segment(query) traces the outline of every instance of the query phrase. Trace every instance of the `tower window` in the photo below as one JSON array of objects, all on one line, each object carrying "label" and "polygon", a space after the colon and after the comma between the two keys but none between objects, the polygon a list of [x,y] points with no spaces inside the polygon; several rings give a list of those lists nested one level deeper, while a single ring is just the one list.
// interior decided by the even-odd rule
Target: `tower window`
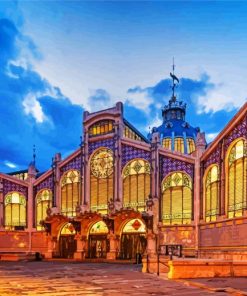
[{"label": "tower window", "polygon": [[178,152],[184,153],[184,139],[182,138],[175,138],[175,141],[174,150]]}]

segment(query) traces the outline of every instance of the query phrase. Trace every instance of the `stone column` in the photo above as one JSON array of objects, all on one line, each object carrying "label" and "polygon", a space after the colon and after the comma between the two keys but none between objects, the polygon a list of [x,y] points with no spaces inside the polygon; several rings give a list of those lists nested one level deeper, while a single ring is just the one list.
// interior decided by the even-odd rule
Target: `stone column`
[{"label": "stone column", "polygon": [[77,244],[77,248],[75,253],[74,254],[74,259],[79,260],[84,260],[86,256],[86,243],[87,239],[86,236],[78,235],[75,236],[75,237]]},{"label": "stone column", "polygon": [[147,237],[147,255],[151,256],[151,257],[155,255],[156,255],[156,235],[150,230],[148,230]]},{"label": "stone column", "polygon": [[33,188],[33,184],[35,180],[36,173],[36,169],[34,163],[31,163],[28,169],[28,190],[27,209],[27,226],[26,230],[28,231],[29,237],[29,244],[28,251],[31,252],[32,250],[32,232],[36,230],[33,228],[34,224],[34,217],[33,213],[35,212],[34,209],[34,203]]},{"label": "stone column", "polygon": [[116,258],[116,252],[117,254],[116,245],[117,247],[116,237],[112,230],[111,230],[107,237],[108,240],[109,238],[110,248],[109,252],[107,252],[107,259],[111,260],[115,260]]},{"label": "stone column", "polygon": [[54,195],[56,205],[53,209],[53,213],[60,213],[61,211],[61,198],[60,181],[60,175],[59,164],[61,161],[61,155],[60,153],[56,153],[54,157],[54,167],[55,165],[54,172],[55,176],[54,177],[54,182],[55,182],[54,186],[55,186],[54,190],[55,196]]},{"label": "stone column", "polygon": [[44,255],[46,259],[50,259],[52,258],[53,250],[53,242],[52,237],[49,233],[47,236],[47,250],[44,254]]},{"label": "stone column", "polygon": [[4,226],[3,228],[4,222],[3,218],[4,208],[4,203],[3,188],[3,181],[4,180],[0,179],[0,230],[4,230]]},{"label": "stone column", "polygon": [[203,153],[205,150],[206,145],[205,134],[203,133],[198,133],[196,140],[196,151],[195,155],[196,159],[195,159],[194,180],[194,213],[195,233],[195,255],[198,256],[199,247],[200,243],[200,231],[199,227],[200,219],[200,203],[202,199],[201,198],[200,194],[201,190],[200,191],[201,182],[200,173],[201,175],[200,164],[200,158]]}]

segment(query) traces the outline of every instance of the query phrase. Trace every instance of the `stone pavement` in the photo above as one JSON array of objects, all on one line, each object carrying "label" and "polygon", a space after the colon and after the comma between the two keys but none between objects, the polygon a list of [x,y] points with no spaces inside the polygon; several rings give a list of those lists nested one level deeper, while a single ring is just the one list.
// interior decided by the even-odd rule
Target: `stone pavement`
[{"label": "stone pavement", "polygon": [[[214,292],[207,291],[194,286],[186,285],[182,282],[167,280],[158,277],[154,275],[141,273],[141,267],[133,264],[112,264],[102,263],[54,262],[0,262],[0,296],[14,296],[27,295],[31,296],[40,295],[67,296],[80,295],[97,296],[134,295],[138,296],[153,295],[164,295],[199,296],[214,294]],[[229,295],[224,292],[218,292],[217,295]]]}]

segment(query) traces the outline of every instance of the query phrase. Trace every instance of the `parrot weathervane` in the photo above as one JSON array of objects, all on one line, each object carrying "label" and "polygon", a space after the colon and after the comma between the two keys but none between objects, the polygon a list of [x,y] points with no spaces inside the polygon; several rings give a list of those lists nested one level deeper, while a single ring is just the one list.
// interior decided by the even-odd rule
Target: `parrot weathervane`
[{"label": "parrot weathervane", "polygon": [[175,76],[174,72],[175,68],[174,59],[173,57],[173,66],[172,64],[173,73],[170,72],[170,77],[171,75],[172,81],[173,83],[171,87],[172,89],[172,101],[176,101],[175,90],[175,89],[177,86],[179,82],[179,79]]}]

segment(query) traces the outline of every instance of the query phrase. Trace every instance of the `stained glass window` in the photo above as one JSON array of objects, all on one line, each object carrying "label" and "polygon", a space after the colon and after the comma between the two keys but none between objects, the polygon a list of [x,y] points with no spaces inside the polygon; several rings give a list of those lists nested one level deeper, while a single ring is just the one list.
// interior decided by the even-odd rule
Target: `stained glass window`
[{"label": "stained glass window", "polygon": [[226,194],[228,202],[227,204],[228,208],[228,216],[229,218],[241,216],[243,215],[243,210],[247,208],[247,175],[247,143],[245,139],[241,139],[235,143],[233,147],[231,147],[228,154],[227,163],[227,169],[226,173],[227,177],[227,187]]},{"label": "stained glass window", "polygon": [[146,232],[146,228],[144,223],[139,219],[133,219],[128,222],[127,223],[124,227],[122,232],[125,233],[144,233]]},{"label": "stained glass window", "polygon": [[219,197],[220,199],[219,193],[220,195],[219,188],[219,170],[217,165],[213,165],[208,171],[205,176],[204,179],[204,187],[205,207],[205,218],[206,222],[212,221],[216,221],[216,219],[219,214]]},{"label": "stained glass window", "polygon": [[114,131],[114,122],[111,120],[103,120],[105,121],[100,121],[92,125],[89,129],[89,137],[91,137],[99,135],[107,134]]},{"label": "stained glass window", "polygon": [[107,212],[108,202],[113,196],[113,153],[111,149],[105,148],[101,148],[100,150],[96,151],[92,157],[90,164],[91,175],[90,180],[90,206],[92,211],[96,211],[106,215]]},{"label": "stained glass window", "polygon": [[182,172],[174,172],[166,177],[162,183],[162,189],[161,187],[162,195],[162,220],[163,224],[167,225],[182,224],[187,224],[191,223],[192,215],[192,183],[190,177],[186,174]]},{"label": "stained glass window", "polygon": [[162,145],[163,147],[171,150],[172,146],[172,144],[171,146],[172,142],[171,138],[164,138],[162,141]]},{"label": "stained glass window", "polygon": [[90,230],[90,234],[107,234],[108,232],[108,228],[106,224],[104,223],[106,222],[100,221],[97,222],[92,226]]},{"label": "stained glass window", "polygon": [[123,170],[123,206],[132,208],[139,211],[145,211],[146,201],[149,197],[150,191],[150,164],[146,161],[142,159],[135,159],[127,164]]},{"label": "stained glass window", "polygon": [[39,192],[38,193],[36,197],[36,226],[37,230],[43,230],[44,228],[44,227],[40,225],[40,221],[45,219],[47,215],[46,212],[49,206],[50,207],[51,207],[52,201],[52,194],[51,190],[47,189],[44,189]]},{"label": "stained glass window", "polygon": [[60,235],[72,235],[76,234],[76,232],[74,228],[73,224],[69,223],[66,223],[61,230]]},{"label": "stained glass window", "polygon": [[75,170],[70,170],[63,175],[61,179],[61,213],[65,215],[71,217],[76,215],[76,206],[79,204],[80,200],[80,175],[79,171]]},{"label": "stained glass window", "polygon": [[26,224],[26,198],[21,194],[17,192],[13,192],[8,194],[5,196],[5,228],[10,230],[19,229],[23,229],[23,231]]},{"label": "stained glass window", "polygon": [[184,139],[182,138],[175,138],[174,149],[175,151],[179,152],[184,153]]},{"label": "stained glass window", "polygon": [[190,138],[187,138],[187,153],[190,154],[194,151],[195,151],[195,144],[194,139]]}]

